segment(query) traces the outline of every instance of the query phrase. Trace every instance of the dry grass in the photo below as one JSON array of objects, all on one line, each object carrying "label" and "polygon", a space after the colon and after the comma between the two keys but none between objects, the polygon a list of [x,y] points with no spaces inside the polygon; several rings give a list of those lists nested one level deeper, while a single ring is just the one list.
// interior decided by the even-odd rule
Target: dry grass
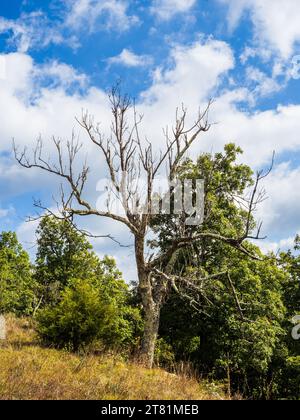
[{"label": "dry grass", "polygon": [[194,379],[183,376],[173,375],[159,369],[148,370],[132,364],[125,364],[119,357],[103,356],[87,356],[83,357],[62,351],[40,347],[37,341],[30,320],[17,320],[12,317],[8,317],[8,336],[7,341],[0,344],[0,399],[5,400],[25,399],[46,400],[58,400],[62,399],[83,400],[93,399],[102,400],[106,399],[113,400],[123,399],[127,400],[136,399],[146,400],[161,399],[187,400],[221,399],[225,396],[219,395],[217,391],[200,384]]}]

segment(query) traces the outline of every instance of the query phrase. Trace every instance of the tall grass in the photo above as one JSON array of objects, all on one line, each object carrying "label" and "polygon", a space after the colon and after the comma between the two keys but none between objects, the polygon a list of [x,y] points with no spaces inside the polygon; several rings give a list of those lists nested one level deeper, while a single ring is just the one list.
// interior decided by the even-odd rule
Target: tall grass
[{"label": "tall grass", "polygon": [[124,399],[140,399],[144,400],[161,399],[187,400],[220,399],[225,398],[217,392],[212,391],[204,384],[199,384],[197,380],[187,375],[177,375],[168,373],[160,369],[147,370],[131,363],[126,363],[118,356],[104,355],[100,356],[90,355],[81,356],[64,351],[40,347],[38,342],[32,324],[30,320],[18,320],[12,317],[7,317],[8,334],[7,341],[0,343],[0,399],[5,400],[23,399],[50,400],[70,399],[74,400],[105,399],[113,400]]}]

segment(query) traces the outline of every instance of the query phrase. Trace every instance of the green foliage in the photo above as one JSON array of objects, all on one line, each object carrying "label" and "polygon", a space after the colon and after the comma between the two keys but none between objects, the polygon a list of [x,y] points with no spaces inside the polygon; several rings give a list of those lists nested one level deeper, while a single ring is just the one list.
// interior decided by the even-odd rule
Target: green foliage
[{"label": "green foliage", "polygon": [[28,254],[23,250],[22,246],[18,242],[16,234],[11,232],[2,232],[0,235],[0,313],[6,313],[10,312],[19,315],[28,315],[32,313],[36,301],[35,297],[36,285],[32,277],[32,270]]},{"label": "green foliage", "polygon": [[[205,289],[205,299],[199,308],[191,306],[181,298],[174,294],[162,311],[162,317],[160,333],[172,347],[176,355],[177,360],[190,359],[201,371],[211,375],[216,379],[230,379],[232,390],[243,392],[245,396],[255,396],[259,398],[266,398],[271,392],[273,364],[280,357],[281,353],[285,354],[284,340],[285,334],[282,324],[286,312],[282,300],[282,284],[286,276],[271,260],[263,262],[251,261],[231,255],[231,277],[243,311],[243,319],[238,309],[231,289],[225,277],[220,279],[211,279]],[[178,307],[183,309],[178,312]]]},{"label": "green foliage", "polygon": [[[254,260],[223,243],[206,238],[200,239],[190,247],[178,251],[172,261],[172,273],[188,275],[190,286],[175,284],[182,294],[172,292],[161,312],[160,334],[156,344],[155,357],[156,364],[168,368],[173,367],[179,361],[191,362],[195,368],[208,377],[229,384],[228,389],[253,399],[300,399],[300,344],[291,337],[291,319],[300,313],[300,238],[296,237],[295,252],[283,252],[278,259],[272,254],[260,261]],[[38,249],[34,274],[28,256],[13,233],[1,233],[0,238],[0,312],[14,312],[20,315],[31,314],[39,299],[43,297],[43,305],[38,312],[37,323],[40,336],[47,344],[76,351],[94,342],[100,342],[105,346],[128,352],[138,346],[143,327],[140,311],[137,306],[139,299],[137,289],[130,290],[112,258],[106,257],[99,259],[86,239],[68,222],[46,216],[38,228]],[[198,228],[198,233],[207,230],[228,237],[242,237],[247,213],[236,203],[252,183],[252,172],[249,167],[236,162],[241,150],[232,144],[228,144],[223,153],[201,155],[194,164],[191,160],[185,161],[180,170],[180,177],[205,180],[205,222]],[[177,216],[168,217],[159,215],[153,221],[153,229],[156,234],[155,243],[164,252],[169,246],[174,234],[179,237],[184,233],[178,230]],[[263,256],[259,249],[248,242],[245,247],[251,252]],[[230,272],[230,281],[227,275],[210,277],[221,272]],[[189,235],[191,227],[187,226],[184,235]],[[250,219],[251,228],[255,228],[255,221]],[[193,283],[201,292],[194,292]]]},{"label": "green foliage", "polygon": [[61,294],[61,298],[59,302],[56,306],[49,306],[40,311],[38,317],[38,331],[41,337],[46,343],[54,345],[60,348],[66,348],[76,351],[100,339],[103,344],[110,346],[123,346],[134,341],[134,331],[135,323],[140,320],[138,311],[125,305],[125,303],[122,299],[118,300],[110,296],[109,299],[101,294],[101,289],[97,285],[89,280],[73,280],[72,284],[66,287]]},{"label": "green foliage", "polygon": [[114,259],[106,256],[101,261],[93,251],[91,246],[84,236],[80,233],[67,221],[48,217],[42,220],[38,230],[38,251],[37,258],[36,275],[45,304],[38,317],[39,333],[44,340],[59,347],[66,347],[77,350],[99,339],[107,346],[124,348],[135,345],[141,332],[142,324],[140,313],[138,309],[130,305],[131,295],[128,286],[124,281],[120,272],[117,268]]},{"label": "green foliage", "polygon": [[50,306],[41,311],[38,316],[38,331],[41,337],[49,344],[53,344],[60,348],[65,347],[75,351],[91,343],[111,329],[114,315],[113,307],[104,303],[100,298],[97,290],[86,280],[74,280],[72,286],[68,286],[62,293],[61,299],[57,306]]},{"label": "green foliage", "polygon": [[[198,293],[179,284],[182,293],[181,297],[174,293],[162,311],[160,335],[167,343],[171,344],[177,360],[189,359],[203,372],[215,378],[230,381],[232,391],[242,392],[246,396],[261,398],[268,398],[276,393],[274,373],[281,364],[286,354],[283,323],[286,318],[286,310],[283,300],[283,288],[287,280],[287,275],[277,264],[276,259],[271,257],[262,262],[251,259],[221,242],[206,238],[198,241],[192,248],[178,252],[173,262],[175,275],[183,273],[202,291]],[[242,206],[236,205],[246,188],[252,185],[252,170],[245,165],[235,162],[242,150],[229,143],[223,153],[201,155],[195,164],[190,160],[185,162],[181,169],[182,178],[205,179],[205,220],[197,231],[211,231],[226,237],[242,237],[247,215]],[[165,249],[176,228],[176,219],[157,218],[155,226],[161,249]],[[204,281],[197,280],[221,272],[230,272],[231,283],[226,275]],[[262,256],[259,249],[249,243],[245,245],[248,250]],[[254,220],[250,219],[251,228],[255,228]]]},{"label": "green foliage", "polygon": [[[40,287],[40,292],[43,297],[44,304],[55,303],[59,300],[60,292],[75,278],[88,279],[95,275],[103,269],[103,265],[92,250],[92,246],[83,235],[76,230],[67,220],[60,220],[50,216],[42,219],[37,231],[37,241],[38,247],[37,251],[35,277]],[[105,266],[105,271],[109,268]]]},{"label": "green foliage", "polygon": [[287,350],[285,354],[281,358],[279,367],[280,371],[280,377],[278,391],[278,395],[282,398],[300,400],[300,383],[299,379],[300,367],[300,343],[292,338],[291,332],[293,327],[292,320],[295,315],[300,315],[300,257],[299,253],[300,247],[300,238],[298,234],[295,239],[294,253],[292,250],[280,254],[280,264],[283,270],[288,274],[284,284],[283,293],[284,304],[287,312],[283,326],[285,330],[284,344]]},{"label": "green foliage", "polygon": [[280,391],[279,395],[282,399],[299,400],[300,398],[300,356],[296,356],[292,357],[288,357],[285,365],[281,372]]},{"label": "green foliage", "polygon": [[156,342],[155,352],[154,357],[155,365],[158,366],[169,368],[173,367],[176,359],[175,360],[175,355],[172,346],[168,343],[162,338],[158,338]]},{"label": "green foliage", "polygon": [[[209,231],[230,237],[235,235],[240,232],[247,216],[246,212],[237,206],[234,198],[242,195],[245,189],[253,184],[252,173],[251,169],[246,165],[236,163],[238,155],[242,153],[241,149],[237,147],[233,144],[225,145],[224,153],[218,153],[214,155],[207,153],[200,155],[195,164],[192,160],[188,160],[183,163],[179,171],[179,177],[183,179],[203,179],[205,187],[204,214],[204,223],[199,227],[199,231]],[[174,239],[174,234],[179,236],[183,232],[178,232],[178,227],[177,218],[180,217],[175,215],[169,216],[159,215],[153,221],[152,227],[158,236],[158,244],[164,251],[170,244],[170,240]],[[205,241],[207,252],[209,252],[214,242],[206,238],[202,243]],[[194,233],[195,227],[186,227],[186,236],[191,228]],[[250,221],[254,227],[254,220]],[[221,243],[217,243],[217,250],[220,244]]]}]

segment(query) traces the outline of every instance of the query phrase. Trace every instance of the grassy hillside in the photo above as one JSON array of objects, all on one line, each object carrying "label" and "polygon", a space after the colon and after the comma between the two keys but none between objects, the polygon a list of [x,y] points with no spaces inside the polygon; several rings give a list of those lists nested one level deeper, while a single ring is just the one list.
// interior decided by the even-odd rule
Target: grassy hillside
[{"label": "grassy hillside", "polygon": [[0,399],[113,399],[193,399],[197,400],[208,399],[224,399],[222,395],[210,385],[200,384],[195,380],[187,377],[170,374],[161,369],[147,370],[133,364],[125,364],[119,357],[105,356],[80,356],[61,351],[40,347],[36,339],[35,334],[28,320],[17,320],[12,317],[8,317],[8,336],[5,342],[0,343]]}]

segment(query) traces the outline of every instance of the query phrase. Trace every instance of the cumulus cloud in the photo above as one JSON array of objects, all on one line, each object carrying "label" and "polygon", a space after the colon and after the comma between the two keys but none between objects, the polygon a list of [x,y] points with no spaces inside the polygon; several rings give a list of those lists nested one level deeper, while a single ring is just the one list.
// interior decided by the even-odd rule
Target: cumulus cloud
[{"label": "cumulus cloud", "polygon": [[287,0],[283,1],[279,0],[218,0],[222,3],[228,5],[228,20],[231,31],[233,30],[247,11],[254,25],[255,37],[260,44],[262,48],[269,48],[273,49],[286,59],[292,55],[295,47],[300,40],[300,27],[299,23],[300,17],[300,2],[293,0]]},{"label": "cumulus cloud", "polygon": [[269,177],[265,180],[264,187],[267,192],[268,200],[264,201],[258,210],[257,217],[264,222],[264,229],[268,236],[267,240],[260,243],[260,245],[264,251],[271,251],[275,252],[291,249],[293,249],[296,234],[300,234],[300,221],[299,217],[300,209],[300,193],[298,188],[300,177],[300,167],[295,168],[289,161],[276,166]]},{"label": "cumulus cloud", "polygon": [[261,206],[259,210],[258,216],[264,220],[266,230],[271,233],[273,237],[278,238],[286,237],[289,235],[293,238],[300,229],[300,222],[299,218],[300,206],[300,192],[298,187],[300,178],[300,167],[293,168],[290,162],[285,162],[276,166],[271,174],[266,180],[264,185],[268,195],[268,199]]},{"label": "cumulus cloud", "polygon": [[67,0],[68,10],[65,26],[76,30],[84,28],[92,32],[97,31],[101,28],[112,30],[127,31],[132,25],[136,25],[139,21],[137,16],[128,12],[129,4],[126,0]]},{"label": "cumulus cloud", "polygon": [[8,44],[13,47],[19,52],[25,53],[31,49],[35,48],[39,49],[44,48],[52,44],[69,44],[72,48],[79,45],[73,36],[67,37],[63,36],[61,25],[48,19],[48,17],[41,11],[36,12],[28,13],[22,13],[18,19],[14,20],[7,19],[3,17],[0,17],[0,34],[7,34],[8,38]]},{"label": "cumulus cloud", "polygon": [[234,60],[233,53],[229,45],[224,42],[212,39],[200,40],[190,45],[175,45],[170,53],[169,62],[169,66],[157,68],[154,74],[154,78],[153,85],[142,95],[145,102],[159,103],[159,109],[164,109],[169,108],[171,104],[175,105],[182,102],[186,103],[189,106],[198,108],[199,104],[209,96],[213,96],[213,92],[218,86],[221,81],[222,76],[234,67]]},{"label": "cumulus cloud", "polygon": [[[1,111],[0,120],[0,162],[1,194],[11,195],[29,191],[36,191],[39,187],[43,190],[44,186],[49,188],[49,183],[58,181],[49,179],[53,177],[37,177],[35,172],[21,170],[9,156],[8,152],[11,151],[12,139],[13,137],[17,144],[31,148],[39,135],[43,136],[46,148],[50,147],[50,139],[52,135],[65,139],[69,139],[75,123],[75,116],[80,116],[82,109],[88,109],[93,113],[102,115],[105,123],[109,118],[109,112],[106,95],[101,90],[87,87],[84,93],[68,89],[71,83],[77,83],[81,84],[85,77],[79,75],[70,67],[64,64],[55,63],[45,67],[36,64],[28,54],[13,53],[2,56],[6,62],[6,78],[0,81],[1,94],[0,99],[0,107]],[[49,83],[44,84],[45,77]],[[61,75],[62,68],[65,75]]]},{"label": "cumulus cloud", "polygon": [[196,3],[197,0],[152,0],[152,11],[156,16],[162,20],[168,20],[178,14],[185,13],[189,12]]},{"label": "cumulus cloud", "polygon": [[107,61],[109,65],[122,65],[126,67],[143,67],[148,65],[152,63],[152,60],[150,56],[146,55],[138,55],[126,48],[122,50],[122,51],[119,55],[112,57],[110,57]]},{"label": "cumulus cloud", "polygon": [[268,96],[279,91],[284,88],[285,84],[281,83],[281,84],[277,81],[275,77],[269,77],[263,72],[257,68],[253,66],[249,66],[246,70],[246,80],[247,78],[249,88],[252,89],[252,93],[254,98]]},{"label": "cumulus cloud", "polygon": [[89,79],[87,75],[83,73],[78,72],[74,67],[61,62],[54,60],[42,65],[35,67],[35,74],[39,79],[49,83],[53,86],[58,86],[66,88],[78,86],[77,87],[83,88],[88,85]]},{"label": "cumulus cloud", "polygon": [[260,247],[263,252],[266,253],[272,252],[276,254],[279,252],[291,250],[294,248],[295,242],[295,235],[293,236],[277,241],[279,242],[265,240],[260,243]]},{"label": "cumulus cloud", "polygon": [[33,49],[42,49],[52,44],[57,45],[67,45],[76,50],[80,45],[80,38],[82,35],[82,29],[86,32],[113,31],[121,32],[126,31],[135,25],[139,23],[139,19],[136,15],[128,13],[129,3],[124,0],[64,0],[62,3],[62,9],[60,13],[50,18],[46,13],[40,10],[29,13],[23,13],[16,19],[8,19],[4,17],[0,16],[0,34],[6,34],[8,38],[8,44],[19,52],[25,53]]}]

